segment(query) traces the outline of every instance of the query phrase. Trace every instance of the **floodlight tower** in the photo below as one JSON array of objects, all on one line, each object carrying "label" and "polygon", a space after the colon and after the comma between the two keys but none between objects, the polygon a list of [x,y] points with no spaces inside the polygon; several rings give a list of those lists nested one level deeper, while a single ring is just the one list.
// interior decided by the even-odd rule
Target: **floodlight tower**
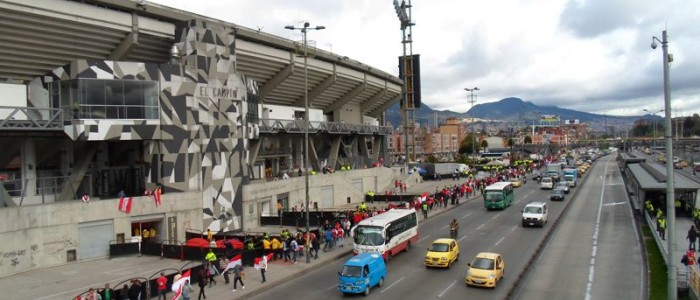
[{"label": "floodlight tower", "polygon": [[403,76],[403,83],[402,88],[403,100],[401,104],[403,122],[405,133],[405,162],[415,158],[415,111],[413,78],[414,74],[413,69],[412,34],[412,26],[416,24],[411,21],[411,0],[404,1],[393,0],[395,10],[400,21],[402,33],[403,55],[400,59],[400,65],[403,69],[399,71]]}]

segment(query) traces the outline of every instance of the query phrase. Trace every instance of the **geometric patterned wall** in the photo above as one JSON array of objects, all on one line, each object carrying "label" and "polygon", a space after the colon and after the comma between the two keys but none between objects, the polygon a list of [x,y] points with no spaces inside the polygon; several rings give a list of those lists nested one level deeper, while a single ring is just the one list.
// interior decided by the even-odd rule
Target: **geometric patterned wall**
[{"label": "geometric patterned wall", "polygon": [[52,72],[55,81],[80,78],[117,79],[158,81],[160,86],[159,104],[160,111],[158,124],[141,120],[73,120],[71,124],[64,127],[66,133],[74,140],[144,140],[149,182],[161,184],[165,193],[184,191],[201,191],[204,229],[210,229],[215,232],[241,229],[242,203],[242,185],[248,182],[249,139],[259,139],[259,132],[257,123],[248,124],[246,117],[248,112],[247,97],[257,99],[257,84],[244,76],[235,74],[235,37],[233,29],[201,21],[192,20],[177,29],[179,40],[176,44],[180,54],[181,63],[167,64],[79,60]]}]

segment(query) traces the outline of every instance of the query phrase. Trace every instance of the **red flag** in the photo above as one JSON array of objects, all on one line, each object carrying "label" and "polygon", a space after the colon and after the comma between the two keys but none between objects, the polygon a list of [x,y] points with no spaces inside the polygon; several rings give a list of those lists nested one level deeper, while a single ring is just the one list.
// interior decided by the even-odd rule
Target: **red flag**
[{"label": "red flag", "polygon": [[222,272],[223,273],[230,269],[232,269],[237,265],[242,265],[242,256],[243,255],[239,254],[230,259],[229,262],[226,267]]},{"label": "red flag", "polygon": [[174,297],[171,299],[175,300],[179,299],[181,297],[183,288],[187,288],[184,286],[189,283],[190,279],[190,269],[182,274],[182,276],[173,283],[171,288],[175,293]]},{"label": "red flag", "polygon": [[158,207],[162,204],[161,199],[161,191],[160,187],[157,187],[154,192],[153,194],[154,196],[156,207]]},{"label": "red flag", "polygon": [[[271,254],[266,255],[262,257],[256,257],[254,260],[254,268],[256,269],[260,269],[264,265],[266,266],[267,264],[272,258],[273,253],[269,253]],[[262,264],[261,262],[263,258],[264,257],[266,258],[265,264]],[[304,246],[299,246],[302,247]]]},{"label": "red flag", "polygon": [[119,203],[119,210],[122,211],[123,211],[128,214],[131,212],[132,200],[134,200],[130,196],[127,200],[125,197],[121,197]]}]

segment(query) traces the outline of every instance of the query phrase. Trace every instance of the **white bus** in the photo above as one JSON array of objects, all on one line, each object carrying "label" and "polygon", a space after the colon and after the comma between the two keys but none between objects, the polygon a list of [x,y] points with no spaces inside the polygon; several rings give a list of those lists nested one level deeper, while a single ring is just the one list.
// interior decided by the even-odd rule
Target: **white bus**
[{"label": "white bus", "polygon": [[353,238],[353,255],[369,252],[377,252],[381,253],[384,259],[388,261],[392,256],[401,251],[408,251],[412,245],[418,242],[418,220],[416,210],[412,209],[392,209],[388,211],[362,221],[351,229],[351,235]]}]

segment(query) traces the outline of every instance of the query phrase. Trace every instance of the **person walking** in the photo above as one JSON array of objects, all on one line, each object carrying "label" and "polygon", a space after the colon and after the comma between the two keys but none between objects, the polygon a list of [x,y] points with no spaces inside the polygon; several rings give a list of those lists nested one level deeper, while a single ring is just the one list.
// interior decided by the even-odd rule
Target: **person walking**
[{"label": "person walking", "polygon": [[229,284],[229,272],[226,268],[229,262],[229,259],[222,257],[220,260],[219,264],[220,268],[222,271],[221,272],[224,278],[225,282],[225,284]]},{"label": "person walking", "polygon": [[217,284],[217,283],[214,278],[217,274],[218,276],[218,271],[215,263],[209,263],[206,269],[206,277],[210,288]]},{"label": "person walking", "polygon": [[161,272],[159,277],[156,281],[158,296],[158,300],[160,300],[162,296],[163,300],[167,300],[166,296],[167,290],[167,277],[165,277],[164,272]]},{"label": "person walking", "polygon": [[206,300],[205,290],[207,283],[207,282],[204,271],[200,269],[197,280],[198,280],[198,285],[200,289],[199,293],[198,298],[200,300],[202,299],[202,295]]},{"label": "person walking", "polygon": [[290,244],[290,251],[292,251],[293,258],[292,260],[295,265],[297,263],[298,245],[296,238],[292,237],[292,240]]},{"label": "person walking", "polygon": [[233,283],[234,286],[232,291],[235,292],[237,288],[237,283],[240,282],[241,286],[242,289],[246,289],[243,281],[244,273],[244,272],[241,265],[237,264],[233,269],[234,278]]},{"label": "person walking", "polygon": [[260,271],[261,273],[262,283],[265,283],[266,281],[266,276],[265,276],[268,264],[267,257],[267,255],[262,255],[260,262]]},{"label": "person walking", "polygon": [[695,244],[698,236],[698,233],[694,225],[691,225],[690,229],[688,231],[686,239],[688,239],[689,243],[689,247],[688,250],[696,251],[697,248]]},{"label": "person walking", "polygon": [[663,240],[665,240],[665,236],[666,220],[664,216],[662,214],[657,220],[657,228],[659,235],[662,239]]},{"label": "person walking", "polygon": [[312,249],[314,254],[314,259],[318,259],[318,253],[320,249],[320,244],[319,239],[315,236],[313,236],[311,242]]}]

